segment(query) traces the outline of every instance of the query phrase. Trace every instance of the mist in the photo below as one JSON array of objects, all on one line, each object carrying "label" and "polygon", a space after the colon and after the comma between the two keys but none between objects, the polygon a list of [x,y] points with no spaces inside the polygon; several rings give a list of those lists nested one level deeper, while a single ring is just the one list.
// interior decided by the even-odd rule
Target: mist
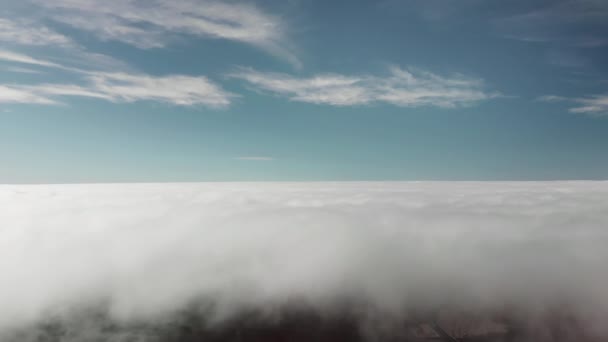
[{"label": "mist", "polygon": [[[437,322],[441,317],[474,317],[489,321],[518,321],[550,330],[548,318],[565,312],[591,341],[608,339],[608,182],[372,182],[368,183],[230,183],[65,185],[0,185],[0,341],[44,341],[39,329],[63,329],[47,341],[149,341],[180,340],[165,333],[189,319],[207,328],[222,327],[247,315],[261,322],[277,322],[301,311],[325,319],[347,319],[364,339],[380,339],[402,328],[404,320]],[[537,340],[558,340],[553,334],[536,332]],[[571,334],[560,340],[580,340],[580,336]]]}]

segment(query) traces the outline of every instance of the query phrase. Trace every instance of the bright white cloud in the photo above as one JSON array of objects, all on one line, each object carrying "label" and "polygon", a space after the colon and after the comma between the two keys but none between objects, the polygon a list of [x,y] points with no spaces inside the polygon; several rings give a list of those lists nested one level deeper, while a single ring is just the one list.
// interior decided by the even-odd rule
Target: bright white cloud
[{"label": "bright white cloud", "polygon": [[269,14],[252,5],[240,3],[205,0],[201,1],[187,0],[155,0],[146,2],[131,0],[60,0],[54,1],[32,0],[46,8],[50,17],[55,20],[81,30],[92,32],[102,39],[119,41],[145,49],[165,47],[174,35],[182,34],[230,40],[250,44],[263,49],[288,60],[298,66],[299,62],[286,46],[285,25],[278,17]]},{"label": "bright white cloud", "polygon": [[285,96],[294,101],[341,106],[349,106],[362,105],[379,102],[405,107],[422,106],[435,106],[448,108],[468,105],[497,96],[485,90],[481,80],[469,78],[460,75],[449,78],[439,76],[429,72],[414,70],[405,70],[398,67],[392,67],[388,76],[384,77],[374,76],[349,76],[337,74],[322,74],[307,78],[298,78],[287,74],[266,72],[261,72],[251,69],[242,69],[229,76],[244,80],[258,88],[278,95]]},{"label": "bright white cloud", "polygon": [[14,44],[39,46],[46,45],[51,45],[55,46],[60,45],[71,45],[72,43],[70,39],[46,27],[37,25],[27,21],[15,21],[3,18],[0,18],[0,41],[2,41]]},{"label": "bright white cloud", "polygon": [[444,307],[500,311],[507,305],[532,318],[554,307],[569,307],[590,334],[593,329],[605,329],[605,313],[608,308],[608,273],[601,271],[608,262],[608,216],[608,182],[438,183],[295,183],[205,184],[0,186],[0,273],[5,281],[0,284],[0,335],[6,327],[31,323],[47,314],[80,306],[106,303],[114,319],[149,319],[184,307],[196,299],[216,304],[216,315],[231,315],[252,307],[271,310],[295,298],[322,310],[344,300],[355,300],[364,308],[401,316],[406,309]]}]

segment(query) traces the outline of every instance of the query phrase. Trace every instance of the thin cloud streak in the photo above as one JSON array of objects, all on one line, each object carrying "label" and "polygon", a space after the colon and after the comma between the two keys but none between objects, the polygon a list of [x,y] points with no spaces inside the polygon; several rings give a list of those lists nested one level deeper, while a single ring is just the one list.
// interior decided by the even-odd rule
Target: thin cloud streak
[{"label": "thin cloud streak", "polygon": [[11,84],[0,84],[5,92],[0,99],[0,103],[59,104],[57,97],[85,97],[101,99],[113,102],[157,101],[179,106],[191,106],[200,105],[212,108],[224,108],[230,105],[231,100],[235,95],[224,90],[218,85],[203,76],[187,76],[183,75],[153,76],[143,74],[119,72],[88,71],[83,69],[71,67],[13,52],[0,50],[0,60],[17,63],[58,69],[75,73],[81,75],[87,83],[82,85],[76,84],[37,84],[33,85]]},{"label": "thin cloud streak", "polygon": [[34,58],[28,55],[23,54],[5,50],[0,50],[0,60],[10,62],[18,63],[23,64],[34,65],[44,67],[54,68],[67,70],[71,69],[57,63],[52,62],[45,60]]},{"label": "thin cloud streak", "polygon": [[66,97],[84,97],[101,99],[117,103],[128,103],[140,101],[156,101],[178,106],[203,106],[211,108],[224,108],[230,105],[231,99],[236,96],[226,91],[203,76],[195,77],[177,75],[158,77],[143,75],[120,73],[106,73],[98,72],[87,76],[88,81],[87,85],[61,84],[13,85],[2,85],[3,94],[0,98],[0,103],[60,104],[59,98]]},{"label": "thin cloud streak", "polygon": [[272,157],[260,156],[244,156],[242,157],[237,157],[234,159],[245,161],[272,161],[276,159]]},{"label": "thin cloud streak", "polygon": [[4,85],[0,85],[0,103],[32,104],[44,104],[46,105],[57,104],[57,102],[49,98],[32,91]]},{"label": "thin cloud streak", "polygon": [[563,102],[567,102],[575,104],[568,110],[573,113],[584,114],[592,116],[608,116],[608,94],[603,94],[601,95],[592,95],[585,97],[570,98],[561,96],[549,95],[539,97],[537,100],[550,103]]},{"label": "thin cloud streak", "polygon": [[338,74],[321,74],[306,78],[298,78],[284,73],[262,72],[249,68],[242,68],[236,72],[229,74],[229,77],[243,80],[261,90],[270,92],[277,95],[286,97],[293,101],[339,106],[350,106],[365,105],[375,103],[385,103],[402,107],[433,106],[445,108],[451,108],[469,105],[498,96],[498,94],[486,91],[481,80],[458,75],[449,78],[440,76],[429,72],[418,70],[408,70],[394,66],[390,68],[388,76],[349,76]]},{"label": "thin cloud streak", "polygon": [[7,67],[3,70],[14,73],[31,74],[41,74],[44,72],[43,71],[26,68],[20,67]]},{"label": "thin cloud streak", "polygon": [[133,102],[143,99],[169,103],[181,106],[203,105],[214,108],[220,108],[227,107],[230,103],[230,99],[235,96],[212,82],[208,78],[201,76],[196,77],[177,75],[158,77],[120,73],[95,73],[89,77],[93,85],[92,88],[103,94],[110,96],[116,102]]},{"label": "thin cloud streak", "polygon": [[594,115],[608,116],[608,95],[596,95],[585,98],[578,98],[574,100],[581,105],[570,109],[571,112],[576,113],[580,113]]},{"label": "thin cloud streak", "polygon": [[508,38],[529,42],[544,43],[564,43],[572,47],[587,48],[593,48],[608,45],[608,40],[600,33],[608,30],[608,2],[595,0],[560,0],[549,2],[544,6],[528,12],[495,20],[494,25]]}]

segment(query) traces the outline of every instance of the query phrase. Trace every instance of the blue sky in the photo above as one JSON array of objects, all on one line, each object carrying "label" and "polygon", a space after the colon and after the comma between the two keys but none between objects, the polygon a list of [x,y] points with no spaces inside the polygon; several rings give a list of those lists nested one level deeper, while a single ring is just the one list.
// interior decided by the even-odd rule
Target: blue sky
[{"label": "blue sky", "polygon": [[340,180],[506,180],[607,179],[608,173],[608,2],[600,0],[507,1],[489,0],[280,1],[134,0],[0,0],[0,183],[145,182],[167,181]]}]

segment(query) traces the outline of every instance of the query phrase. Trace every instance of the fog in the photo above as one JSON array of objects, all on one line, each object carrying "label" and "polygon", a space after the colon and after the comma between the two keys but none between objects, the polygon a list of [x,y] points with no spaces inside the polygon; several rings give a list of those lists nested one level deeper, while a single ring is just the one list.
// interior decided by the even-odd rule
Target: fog
[{"label": "fog", "polygon": [[188,310],[196,310],[207,326],[219,325],[247,312],[269,320],[279,319],[291,305],[324,315],[348,314],[356,318],[357,329],[379,331],[410,316],[427,317],[442,312],[507,314],[529,320],[542,320],[548,312],[563,310],[575,316],[589,336],[608,337],[608,182],[383,182],[375,183],[234,183],[75,185],[0,185],[0,341],[36,340],[27,334],[51,319],[72,322],[74,332],[56,341],[88,340],[77,334],[96,334],[95,341],[157,341],[154,331],[110,333],[103,325],[163,327],[180,318]]}]

